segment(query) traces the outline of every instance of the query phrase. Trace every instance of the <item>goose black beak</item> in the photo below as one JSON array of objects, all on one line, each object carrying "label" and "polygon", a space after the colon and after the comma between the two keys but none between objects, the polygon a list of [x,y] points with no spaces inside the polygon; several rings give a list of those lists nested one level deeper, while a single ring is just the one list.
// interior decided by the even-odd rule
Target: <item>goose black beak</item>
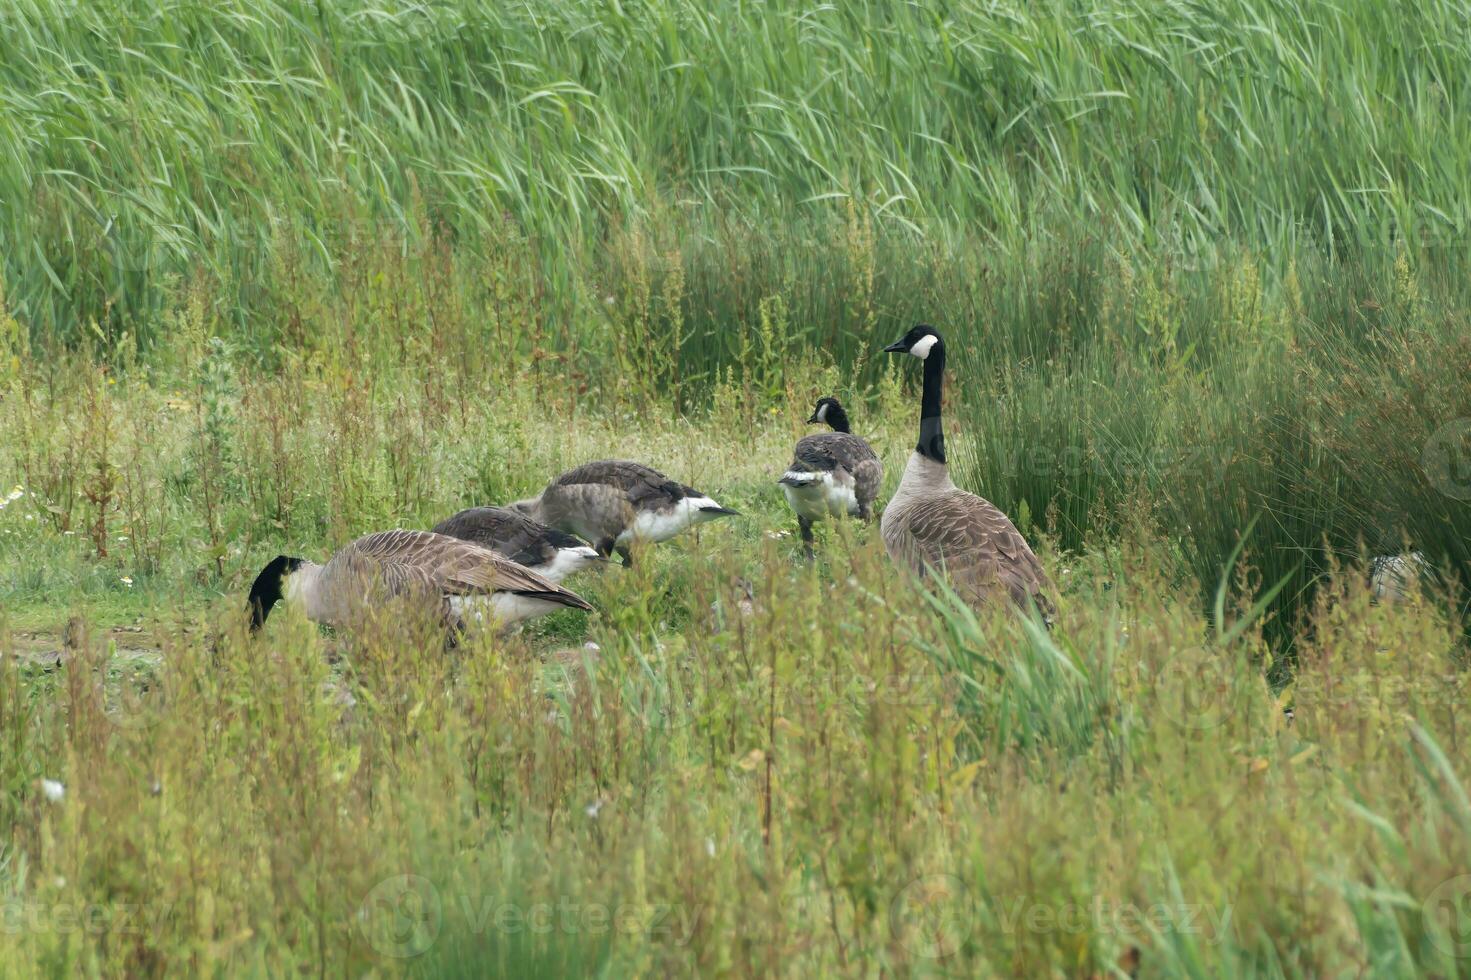
[{"label": "goose black beak", "polygon": [[815,414],[806,420],[806,424],[816,424],[823,421]]},{"label": "goose black beak", "polygon": [[883,352],[896,353],[907,352],[907,346],[902,339],[883,348]]}]

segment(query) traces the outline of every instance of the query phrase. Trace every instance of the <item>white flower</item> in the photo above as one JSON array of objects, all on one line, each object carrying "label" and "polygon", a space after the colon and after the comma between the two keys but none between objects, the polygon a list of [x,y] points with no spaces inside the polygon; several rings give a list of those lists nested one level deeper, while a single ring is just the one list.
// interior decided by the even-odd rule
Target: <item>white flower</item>
[{"label": "white flower", "polygon": [[43,778],[41,782],[42,791],[47,800],[54,803],[58,803],[63,799],[65,792],[65,785],[59,781]]},{"label": "white flower", "polygon": [[133,579],[129,576],[125,575],[120,578],[121,582],[126,586],[131,588],[133,584]]},{"label": "white flower", "polygon": [[597,819],[603,803],[602,798],[596,799],[585,808],[586,815],[591,819]]},{"label": "white flower", "polygon": [[705,841],[705,847],[707,855],[713,858],[716,852],[716,847],[713,838],[707,837]]}]

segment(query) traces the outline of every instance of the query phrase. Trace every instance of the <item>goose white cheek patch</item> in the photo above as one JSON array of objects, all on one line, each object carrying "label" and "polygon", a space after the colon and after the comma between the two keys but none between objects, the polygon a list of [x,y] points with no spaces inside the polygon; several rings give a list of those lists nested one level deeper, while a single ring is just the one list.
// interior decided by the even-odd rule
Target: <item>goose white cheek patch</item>
[{"label": "goose white cheek patch", "polygon": [[926,359],[931,349],[938,340],[937,335],[929,335],[922,338],[911,347],[909,353],[922,360]]},{"label": "goose white cheek patch", "polygon": [[820,421],[826,423],[827,421],[827,417],[830,405],[825,403],[818,409],[817,416]]}]

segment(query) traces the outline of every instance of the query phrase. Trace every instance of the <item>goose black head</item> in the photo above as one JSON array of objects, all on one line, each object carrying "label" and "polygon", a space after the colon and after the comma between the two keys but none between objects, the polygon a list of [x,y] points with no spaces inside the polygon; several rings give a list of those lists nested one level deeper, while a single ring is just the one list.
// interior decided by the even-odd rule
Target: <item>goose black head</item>
[{"label": "goose black head", "polygon": [[848,419],[843,408],[837,399],[832,397],[823,397],[817,401],[812,416],[807,420],[807,424],[819,424],[824,423],[830,426],[834,431],[845,432],[849,431]]},{"label": "goose black head", "polygon": [[255,633],[261,629],[275,604],[283,598],[282,584],[285,577],[305,563],[304,559],[279,555],[265,566],[254,581],[248,599],[248,608],[251,617],[250,632]]},{"label": "goose black head", "polygon": [[936,346],[943,346],[943,340],[938,332],[927,324],[919,324],[914,327],[899,340],[885,347],[883,351],[893,353],[907,353],[924,361]]}]

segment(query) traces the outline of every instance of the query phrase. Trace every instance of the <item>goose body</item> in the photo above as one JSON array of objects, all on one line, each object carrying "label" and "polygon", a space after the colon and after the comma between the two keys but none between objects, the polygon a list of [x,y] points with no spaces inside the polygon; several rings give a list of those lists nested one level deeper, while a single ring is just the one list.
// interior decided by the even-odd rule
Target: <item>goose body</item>
[{"label": "goose body", "polygon": [[631,562],[631,548],[635,541],[662,542],[694,525],[735,513],[699,491],[672,480],[656,470],[634,461],[604,460],[585,464],[556,477],[539,496],[510,505],[514,510],[553,527],[591,540],[600,556],[617,550],[626,564]]},{"label": "goose body", "polygon": [[365,535],[344,547],[323,564],[280,555],[262,570],[252,587],[248,602],[252,632],[260,630],[277,600],[300,606],[311,621],[339,627],[352,627],[377,606],[400,600],[455,629],[474,623],[506,625],[566,608],[592,609],[580,596],[482,545],[433,532],[394,530]]},{"label": "goose body", "polygon": [[880,527],[886,549],[894,563],[919,575],[942,574],[965,600],[977,607],[1003,598],[1023,608],[1035,604],[1046,618],[1051,615],[1050,584],[1038,558],[1009,518],[991,502],[956,487],[951,480],[945,455],[941,411],[945,350],[941,336],[929,326],[919,325],[885,351],[910,354],[925,362],[919,438],[895,494],[885,508]]},{"label": "goose body", "polygon": [[554,582],[560,582],[569,575],[604,561],[595,549],[576,536],[551,527],[509,508],[481,506],[463,510],[439,523],[432,530],[437,533],[483,545]]},{"label": "goose body", "polygon": [[799,528],[808,557],[812,555],[812,523],[832,517],[852,516],[867,520],[872,517],[872,507],[882,481],[883,465],[866,440],[851,433],[846,414],[837,400],[829,397],[819,400],[809,423],[828,423],[834,431],[805,437],[796,444],[792,461],[779,482],[789,504],[798,517]]},{"label": "goose body", "polygon": [[1393,555],[1381,555],[1373,558],[1370,567],[1370,588],[1373,601],[1380,603],[1391,603],[1402,602],[1416,592],[1430,572],[1430,565],[1421,551],[1412,552]]}]

